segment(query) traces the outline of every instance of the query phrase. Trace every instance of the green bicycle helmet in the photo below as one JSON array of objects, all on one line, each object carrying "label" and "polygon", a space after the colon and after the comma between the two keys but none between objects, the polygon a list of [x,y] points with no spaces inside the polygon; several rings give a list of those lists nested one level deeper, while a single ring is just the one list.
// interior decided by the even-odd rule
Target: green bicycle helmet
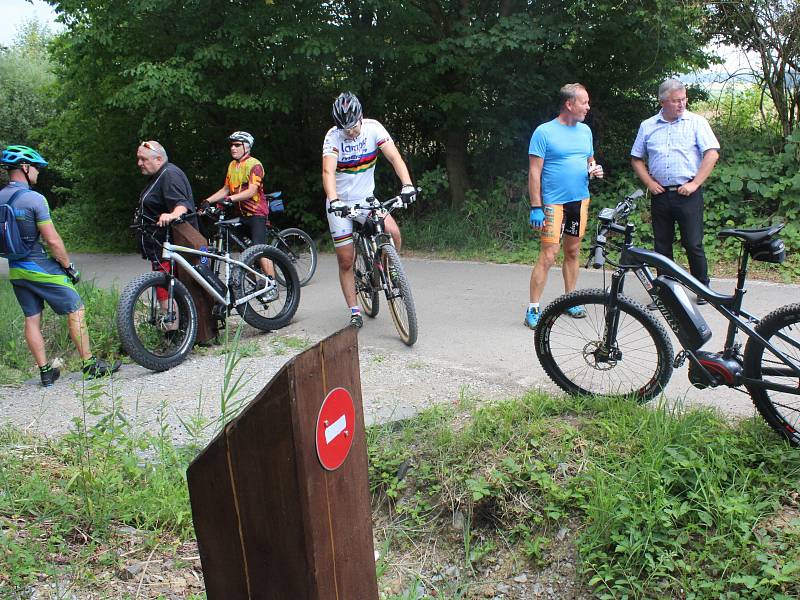
[{"label": "green bicycle helmet", "polygon": [[39,168],[45,168],[49,163],[35,150],[27,146],[21,145],[10,145],[4,149],[0,158],[0,165],[8,169],[19,167],[20,165],[29,164]]}]

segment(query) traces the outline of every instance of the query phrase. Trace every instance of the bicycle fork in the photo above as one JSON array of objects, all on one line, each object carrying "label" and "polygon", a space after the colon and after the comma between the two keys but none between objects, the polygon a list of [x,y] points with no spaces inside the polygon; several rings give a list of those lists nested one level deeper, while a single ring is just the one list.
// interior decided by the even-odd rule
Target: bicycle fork
[{"label": "bicycle fork", "polygon": [[620,312],[618,302],[618,298],[622,293],[624,285],[624,274],[621,270],[617,270],[612,275],[612,279],[606,312],[602,342],[596,350],[594,355],[598,363],[615,362],[622,359],[622,355],[616,343],[620,317]]}]

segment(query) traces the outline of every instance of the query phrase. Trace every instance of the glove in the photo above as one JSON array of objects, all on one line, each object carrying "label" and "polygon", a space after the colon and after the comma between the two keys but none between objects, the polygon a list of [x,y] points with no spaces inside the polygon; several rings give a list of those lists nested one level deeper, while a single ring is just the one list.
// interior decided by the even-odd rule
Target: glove
[{"label": "glove", "polygon": [[416,196],[418,191],[416,187],[410,184],[407,184],[402,187],[400,194],[399,194],[404,204],[411,204],[416,200]]},{"label": "glove", "polygon": [[530,207],[530,215],[529,217],[530,225],[535,228],[539,228],[543,227],[545,220],[545,215],[542,207]]},{"label": "glove", "polygon": [[206,200],[202,201],[199,207],[199,210],[204,212],[211,208],[211,203]]},{"label": "glove", "polygon": [[80,281],[81,275],[79,271],[75,268],[73,263],[70,262],[66,268],[62,267],[73,285],[75,285]]},{"label": "glove", "polygon": [[334,212],[344,212],[347,206],[344,202],[340,201],[337,197],[337,199],[333,199],[329,201],[329,212],[333,213]]}]

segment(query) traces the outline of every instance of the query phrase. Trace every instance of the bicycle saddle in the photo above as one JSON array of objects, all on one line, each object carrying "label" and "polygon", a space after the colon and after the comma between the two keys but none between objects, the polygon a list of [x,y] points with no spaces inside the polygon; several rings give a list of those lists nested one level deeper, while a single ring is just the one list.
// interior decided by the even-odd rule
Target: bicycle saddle
[{"label": "bicycle saddle", "polygon": [[217,224],[236,226],[240,224],[240,217],[234,217],[234,218],[222,220],[217,222]]},{"label": "bicycle saddle", "polygon": [[725,229],[718,232],[717,236],[721,239],[732,237],[739,239],[750,244],[756,244],[771,238],[785,227],[785,223],[781,223],[772,226],[758,229]]}]

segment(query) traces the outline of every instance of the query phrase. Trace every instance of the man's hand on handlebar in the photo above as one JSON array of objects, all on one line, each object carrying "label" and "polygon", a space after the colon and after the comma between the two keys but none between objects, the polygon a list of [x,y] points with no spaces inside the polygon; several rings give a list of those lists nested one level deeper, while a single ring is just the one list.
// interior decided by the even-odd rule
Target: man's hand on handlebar
[{"label": "man's hand on handlebar", "polygon": [[347,209],[348,208],[346,204],[337,198],[329,200],[329,204],[328,213],[336,213],[343,216]]},{"label": "man's hand on handlebar", "polygon": [[413,203],[416,199],[417,194],[419,190],[414,185],[410,184],[403,185],[399,195],[403,203],[406,205]]}]

